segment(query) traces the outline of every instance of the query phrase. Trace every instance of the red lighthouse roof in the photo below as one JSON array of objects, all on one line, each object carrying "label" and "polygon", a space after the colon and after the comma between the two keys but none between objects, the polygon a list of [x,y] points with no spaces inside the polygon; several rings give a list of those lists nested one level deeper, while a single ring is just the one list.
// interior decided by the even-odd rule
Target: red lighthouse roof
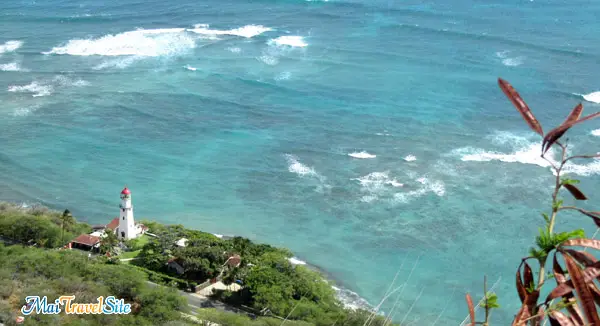
[{"label": "red lighthouse roof", "polygon": [[122,190],[121,194],[131,195],[129,194],[131,194],[130,190],[126,187]]}]

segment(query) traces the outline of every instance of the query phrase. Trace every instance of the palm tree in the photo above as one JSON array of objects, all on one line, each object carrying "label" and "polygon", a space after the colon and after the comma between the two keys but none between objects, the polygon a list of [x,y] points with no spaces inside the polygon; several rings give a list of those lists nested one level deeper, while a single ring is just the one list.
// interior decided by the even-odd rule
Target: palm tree
[{"label": "palm tree", "polygon": [[75,221],[71,213],[68,209],[65,209],[60,219],[61,219],[61,245],[64,244],[64,234],[65,226],[69,226],[69,227],[73,225]]},{"label": "palm tree", "polygon": [[116,235],[115,234],[112,230],[107,230],[104,237],[102,237],[100,244],[100,249],[101,253],[112,252],[115,246],[117,246],[119,242]]}]

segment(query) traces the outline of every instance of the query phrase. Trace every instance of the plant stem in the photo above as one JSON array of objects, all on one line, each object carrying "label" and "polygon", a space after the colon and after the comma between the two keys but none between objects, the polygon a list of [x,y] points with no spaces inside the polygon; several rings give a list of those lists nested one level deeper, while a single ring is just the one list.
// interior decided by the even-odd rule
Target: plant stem
[{"label": "plant stem", "polygon": [[485,318],[484,325],[488,325],[489,315],[488,297],[487,294],[487,277],[488,276],[484,275],[484,290],[485,308]]},{"label": "plant stem", "polygon": [[[549,160],[542,155],[542,157],[549,162],[556,173],[555,183],[555,187],[554,191],[552,195],[552,212],[548,226],[548,233],[552,235],[555,224],[556,217],[559,207],[557,207],[557,199],[558,195],[561,185],[561,179],[560,181],[561,172],[567,160],[565,159],[566,153],[566,146],[559,142],[555,144],[559,145],[562,151],[560,165],[557,167]],[[539,261],[540,269],[537,289],[539,291],[544,283],[545,273],[545,268],[546,258]]]}]

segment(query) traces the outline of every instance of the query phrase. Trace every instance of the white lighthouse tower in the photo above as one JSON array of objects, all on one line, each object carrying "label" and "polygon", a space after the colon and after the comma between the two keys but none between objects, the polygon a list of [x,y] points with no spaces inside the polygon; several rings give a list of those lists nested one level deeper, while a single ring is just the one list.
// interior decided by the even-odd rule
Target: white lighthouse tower
[{"label": "white lighthouse tower", "polygon": [[119,223],[117,231],[117,236],[119,239],[126,240],[136,238],[139,233],[137,229],[134,221],[133,208],[131,201],[131,191],[126,187],[122,190],[120,198],[121,198],[120,211]]}]

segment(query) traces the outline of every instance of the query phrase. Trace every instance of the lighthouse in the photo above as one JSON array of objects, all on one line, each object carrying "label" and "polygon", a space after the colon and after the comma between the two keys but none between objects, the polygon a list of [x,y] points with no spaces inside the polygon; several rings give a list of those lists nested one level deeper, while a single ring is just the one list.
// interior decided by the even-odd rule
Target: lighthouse
[{"label": "lighthouse", "polygon": [[120,211],[119,222],[118,227],[116,231],[118,238],[122,240],[127,240],[131,239],[136,238],[139,233],[136,225],[134,219],[133,211],[133,207],[131,201],[131,192],[126,186],[121,192],[120,199],[121,197]]}]

